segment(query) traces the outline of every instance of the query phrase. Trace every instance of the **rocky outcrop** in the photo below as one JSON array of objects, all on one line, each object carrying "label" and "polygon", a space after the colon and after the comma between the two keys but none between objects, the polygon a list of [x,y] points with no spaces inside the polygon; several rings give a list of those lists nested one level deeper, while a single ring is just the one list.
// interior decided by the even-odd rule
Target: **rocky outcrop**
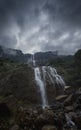
[{"label": "rocky outcrop", "polygon": [[[69,95],[65,96],[65,98],[63,94],[63,100],[55,101],[54,106],[50,106],[47,108],[43,109],[40,107],[35,108],[33,109],[32,107],[28,108],[29,107],[23,107],[18,105],[18,107],[16,107],[15,116],[12,115],[11,114],[9,119],[8,116],[4,117],[4,122],[3,120],[0,120],[0,124],[1,130],[19,130],[80,130],[81,128],[81,109],[80,104],[81,96],[80,91],[75,91],[77,92],[72,95],[73,96]],[[2,107],[3,109],[3,105],[6,110],[11,111],[12,105],[8,105],[8,100],[10,103],[10,97],[5,100],[5,105],[0,104]],[[66,105],[65,102],[68,101],[72,103]],[[73,100],[72,96],[74,98],[76,94],[76,98]],[[13,122],[9,121],[12,120],[13,120]],[[2,117],[0,117],[0,119],[2,119]],[[12,95],[11,98],[12,100]],[[13,104],[12,102],[11,104]],[[61,97],[62,99],[62,96]],[[59,98],[60,100],[60,97]],[[68,99],[70,100],[67,100]]]}]

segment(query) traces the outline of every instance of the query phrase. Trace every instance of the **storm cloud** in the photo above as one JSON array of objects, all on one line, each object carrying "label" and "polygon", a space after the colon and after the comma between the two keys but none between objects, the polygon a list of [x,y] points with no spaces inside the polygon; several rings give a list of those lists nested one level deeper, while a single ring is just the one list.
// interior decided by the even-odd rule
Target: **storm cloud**
[{"label": "storm cloud", "polygon": [[81,0],[0,0],[0,45],[1,45],[12,48],[20,49],[25,53],[33,53],[39,51],[48,51],[52,50],[53,51],[58,50],[60,54],[72,54],[76,52],[77,50],[81,48]]}]

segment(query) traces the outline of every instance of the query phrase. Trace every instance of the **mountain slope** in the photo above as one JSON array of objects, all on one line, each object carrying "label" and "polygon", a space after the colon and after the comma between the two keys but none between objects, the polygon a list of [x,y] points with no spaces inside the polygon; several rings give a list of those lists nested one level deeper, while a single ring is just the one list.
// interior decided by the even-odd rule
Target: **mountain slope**
[{"label": "mountain slope", "polygon": [[25,63],[27,63],[30,58],[31,58],[31,54],[22,54],[24,53],[20,50],[19,50],[8,48],[1,46],[0,47],[0,57],[4,58],[8,58],[16,62]]},{"label": "mountain slope", "polygon": [[[0,57],[4,58],[8,58],[16,62],[25,63],[32,64],[31,61],[32,63],[32,59],[33,55],[31,54],[27,54],[29,53],[25,54],[20,50],[19,50],[8,48],[1,46],[0,47]],[[58,56],[58,52],[57,51],[51,52],[53,51],[49,51],[47,52],[39,52],[34,54],[35,58],[37,64],[40,65],[46,64],[51,60]]]},{"label": "mountain slope", "polygon": [[17,98],[19,102],[24,102],[22,103],[33,105],[37,103],[37,96],[36,96],[37,94],[35,86],[34,75],[33,69],[30,67],[26,65],[16,64],[18,63],[12,63],[8,61],[0,61],[0,95],[1,97],[5,97],[10,95],[14,95]]}]

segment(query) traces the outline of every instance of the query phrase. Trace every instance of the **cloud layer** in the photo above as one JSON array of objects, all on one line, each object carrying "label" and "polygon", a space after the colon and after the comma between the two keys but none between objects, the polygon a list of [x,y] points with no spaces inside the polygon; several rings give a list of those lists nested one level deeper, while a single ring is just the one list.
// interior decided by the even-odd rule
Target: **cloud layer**
[{"label": "cloud layer", "polygon": [[3,45],[8,47],[20,49],[25,53],[31,53],[39,51],[47,51],[51,50],[53,51],[58,50],[60,54],[72,54],[80,48],[81,48],[81,0],[0,0],[0,45]]}]

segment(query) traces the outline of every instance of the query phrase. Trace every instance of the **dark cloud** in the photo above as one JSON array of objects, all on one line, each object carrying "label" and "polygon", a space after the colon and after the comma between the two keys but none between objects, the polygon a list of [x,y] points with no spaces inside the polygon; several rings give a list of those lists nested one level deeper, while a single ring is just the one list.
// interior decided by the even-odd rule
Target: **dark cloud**
[{"label": "dark cloud", "polygon": [[59,20],[68,24],[71,24],[72,27],[73,25],[79,27],[77,26],[81,25],[81,0],[53,0],[55,1],[51,0],[49,2],[49,0],[48,1],[44,6],[44,10],[48,11],[48,13],[49,13],[51,18],[57,21],[58,20]]},{"label": "dark cloud", "polygon": [[[0,45],[8,46],[9,47],[21,49],[22,51],[27,52],[43,51],[52,50],[60,50],[58,51],[62,54],[72,54],[81,47],[81,0],[0,0]],[[70,49],[69,47],[70,45]]]}]

